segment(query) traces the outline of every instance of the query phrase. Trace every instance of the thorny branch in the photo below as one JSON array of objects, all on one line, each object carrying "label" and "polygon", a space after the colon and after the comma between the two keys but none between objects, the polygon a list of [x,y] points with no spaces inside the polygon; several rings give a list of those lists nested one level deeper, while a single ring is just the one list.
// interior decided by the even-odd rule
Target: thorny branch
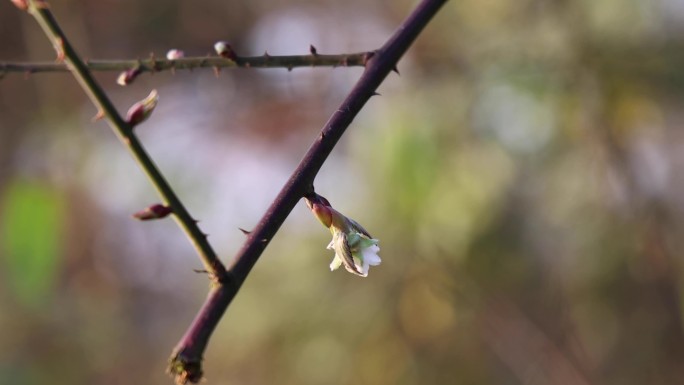
[{"label": "thorny branch", "polygon": [[[104,72],[111,71],[115,72],[137,69],[140,73],[200,69],[245,68],[285,68],[289,70],[302,67],[343,67],[364,66],[366,57],[371,53],[368,52],[334,55],[317,54],[315,48],[311,47],[312,54],[306,55],[272,56],[267,53],[260,56],[239,56],[234,60],[216,56],[196,57],[188,57],[170,60],[165,58],[161,59],[151,56],[145,59],[131,60],[84,60],[85,68],[91,71]],[[49,72],[69,72],[70,70],[65,63],[34,63],[0,62],[0,76],[9,73],[20,73],[29,74]]]},{"label": "thorny branch", "polygon": [[196,382],[202,378],[202,356],[211,333],[217,325],[226,309],[239,290],[240,286],[262,253],[301,197],[314,195],[313,183],[316,175],[334,147],[354,118],[369,99],[376,94],[376,90],[388,74],[395,69],[397,62],[422,30],[447,0],[423,0],[406,20],[402,23],[391,37],[368,61],[363,74],[350,93],[326,124],[285,185],[266,212],[234,259],[229,270],[233,279],[230,283],[215,286],[211,291],[206,301],[188,330],[177,346],[171,359],[169,370],[179,383]]},{"label": "thorny branch", "polygon": [[32,0],[21,4],[26,4],[26,9],[36,20],[52,43],[57,53],[58,60],[64,60],[72,73],[93,103],[107,119],[112,129],[142,168],[166,205],[171,208],[175,219],[186,234],[202,259],[206,269],[216,281],[226,280],[227,274],[225,268],[208,242],[205,235],[199,228],[182,203],[147,153],[135,134],[131,125],[123,119],[76,52],[54,18],[47,4],[43,1]]},{"label": "thorny branch", "polygon": [[[313,182],[321,167],[351,122],[390,72],[396,69],[396,64],[418,35],[447,0],[423,0],[380,49],[372,53],[361,54],[362,65],[365,65],[365,71],[353,89],[329,120],[283,188],[252,232],[227,271],[220,262],[199,229],[145,152],[128,123],[123,120],[105,94],[92,77],[88,67],[77,55],[59,27],[44,1],[32,0],[11,0],[16,4],[26,4],[29,12],[34,16],[53,43],[60,59],[65,59],[70,70],[91,98],[109,120],[112,127],[146,172],[164,200],[172,209],[179,223],[191,239],[214,279],[214,283],[204,304],[190,327],[174,350],[168,369],[178,383],[197,382],[203,378],[202,357],[210,337],[231,301],[268,244],[299,200],[303,197],[314,196]],[[272,60],[271,56],[263,55],[262,60]],[[158,70],[153,62],[150,70]],[[311,56],[318,56],[313,48]],[[239,57],[234,63],[240,64]]]}]

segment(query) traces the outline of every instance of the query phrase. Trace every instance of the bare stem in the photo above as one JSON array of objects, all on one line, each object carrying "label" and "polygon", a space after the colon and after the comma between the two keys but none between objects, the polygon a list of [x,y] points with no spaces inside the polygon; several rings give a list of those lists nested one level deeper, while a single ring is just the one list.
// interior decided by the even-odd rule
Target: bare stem
[{"label": "bare stem", "polygon": [[207,270],[216,282],[227,282],[229,276],[208,241],[186,209],[167,182],[145,150],[129,124],[123,119],[102,89],[95,80],[66,37],[46,4],[42,1],[31,0],[28,7],[28,11],[37,21],[47,36],[51,41],[57,53],[58,59],[66,61],[67,66],[96,107],[101,111],[108,120],[110,126],[144,171],[166,205],[172,208],[175,219],[191,241],[201,258]]},{"label": "bare stem", "polygon": [[195,382],[202,378],[202,356],[209,338],[230,303],[237,293],[242,283],[286,218],[300,199],[313,194],[313,182],[322,165],[356,115],[370,98],[374,95],[377,88],[390,72],[407,49],[440,8],[447,0],[423,0],[386,43],[368,60],[363,74],[355,86],[336,112],[331,117],[285,185],[266,212],[234,259],[229,271],[234,279],[230,285],[222,284],[211,293],[186,334],[176,347],[170,361],[169,370],[178,383]]},{"label": "bare stem", "polygon": [[[370,52],[330,55],[315,54],[305,55],[273,56],[266,54],[260,56],[244,57],[237,56],[236,61],[217,56],[197,57],[190,57],[172,60],[151,57],[146,59],[136,60],[85,60],[85,67],[91,71],[105,72],[110,71],[123,71],[137,69],[141,72],[157,72],[173,70],[190,70],[202,68],[284,68],[289,70],[300,67],[342,67],[363,66]],[[7,62],[0,62],[0,74],[13,73],[70,72],[68,66],[62,63],[49,63],[33,62],[29,63]]]}]

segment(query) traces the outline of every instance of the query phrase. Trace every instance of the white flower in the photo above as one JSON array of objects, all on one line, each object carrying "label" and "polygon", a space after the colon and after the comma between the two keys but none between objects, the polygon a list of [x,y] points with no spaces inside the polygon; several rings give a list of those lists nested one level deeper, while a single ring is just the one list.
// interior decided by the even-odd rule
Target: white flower
[{"label": "white flower", "polygon": [[335,251],[335,256],[330,265],[331,272],[343,265],[348,272],[364,277],[367,277],[370,266],[376,266],[380,264],[378,240],[372,238],[364,228],[356,222],[333,209],[326,199],[317,195],[307,199],[307,204],[318,219],[331,231],[333,238],[327,248]]}]

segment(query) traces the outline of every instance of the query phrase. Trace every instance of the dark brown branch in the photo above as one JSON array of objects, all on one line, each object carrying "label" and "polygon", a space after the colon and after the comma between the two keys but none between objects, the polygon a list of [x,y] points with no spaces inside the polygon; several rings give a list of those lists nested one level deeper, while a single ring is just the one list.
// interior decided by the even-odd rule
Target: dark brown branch
[{"label": "dark brown branch", "polygon": [[368,60],[363,75],[339,108],[328,121],[292,175],[269,208],[234,259],[229,271],[233,279],[226,283],[221,283],[213,289],[190,328],[175,349],[170,362],[169,371],[176,376],[177,382],[198,381],[202,376],[201,361],[208,339],[228,306],[237,293],[242,283],[286,218],[300,199],[313,193],[313,181],[325,160],[354,118],[386,77],[395,67],[398,61],[419,34],[440,8],[447,0],[423,0],[386,43]]}]

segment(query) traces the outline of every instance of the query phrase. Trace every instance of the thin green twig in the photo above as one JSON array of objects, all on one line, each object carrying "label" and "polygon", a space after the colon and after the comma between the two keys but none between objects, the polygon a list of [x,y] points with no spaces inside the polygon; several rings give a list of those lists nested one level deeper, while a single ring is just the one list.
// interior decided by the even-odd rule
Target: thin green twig
[{"label": "thin green twig", "polygon": [[[217,56],[195,57],[189,57],[172,60],[155,58],[154,56],[145,59],[131,60],[85,60],[85,67],[91,71],[105,72],[110,71],[123,71],[137,69],[141,72],[153,72],[200,69],[205,68],[217,69],[228,68],[284,68],[289,70],[301,67],[341,67],[364,66],[370,52],[355,53],[334,55],[310,54],[306,55],[272,56],[266,53],[260,56],[242,57],[238,56],[236,61]],[[19,62],[0,62],[0,73],[24,73],[28,74],[50,72],[69,72],[70,70],[65,63],[56,63],[32,62],[25,63]]]},{"label": "thin green twig", "polygon": [[58,60],[64,60],[69,69],[80,84],[93,103],[107,119],[110,126],[144,171],[166,205],[172,208],[175,219],[191,241],[201,258],[207,270],[216,282],[226,282],[228,277],[226,270],[202,232],[167,182],[145,150],[129,124],[123,119],[71,45],[44,1],[29,0],[28,5],[28,11],[36,20],[52,43],[57,53]]}]

